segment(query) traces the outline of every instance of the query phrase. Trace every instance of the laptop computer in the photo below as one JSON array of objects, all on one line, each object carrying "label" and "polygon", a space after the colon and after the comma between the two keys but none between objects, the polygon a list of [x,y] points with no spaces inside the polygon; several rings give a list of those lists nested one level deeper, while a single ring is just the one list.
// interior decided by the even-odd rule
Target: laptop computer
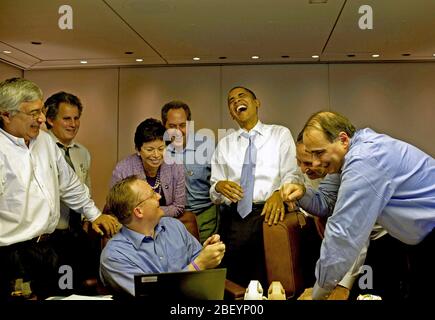
[{"label": "laptop computer", "polygon": [[225,267],[224,268],[213,269],[198,271],[174,272],[137,275],[134,277],[135,287],[135,297],[138,299],[155,299],[194,300],[223,300],[225,287],[226,271]]}]

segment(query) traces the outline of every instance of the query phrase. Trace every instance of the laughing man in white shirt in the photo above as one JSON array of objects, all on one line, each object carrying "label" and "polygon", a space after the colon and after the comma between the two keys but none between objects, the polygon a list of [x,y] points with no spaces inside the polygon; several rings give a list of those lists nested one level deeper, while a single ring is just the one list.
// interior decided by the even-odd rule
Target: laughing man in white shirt
[{"label": "laughing man in white shirt", "polygon": [[[282,126],[262,124],[258,117],[258,110],[260,102],[252,91],[243,87],[234,87],[228,93],[228,107],[231,115],[241,128],[220,140],[212,159],[211,184],[210,195],[213,202],[221,204],[221,237],[228,247],[222,264],[228,269],[227,278],[243,286],[247,286],[250,280],[257,279],[262,283],[263,287],[267,286],[264,257],[262,226],[263,220],[271,225],[283,219],[285,212],[284,204],[278,190],[286,182],[302,183],[302,179],[298,170],[295,157],[295,146],[290,130]],[[242,187],[241,177],[243,165],[246,161],[245,154],[249,147],[251,140],[255,147],[256,151],[254,158],[253,179]],[[244,201],[244,197],[252,198],[246,217],[241,212],[239,204]]]}]

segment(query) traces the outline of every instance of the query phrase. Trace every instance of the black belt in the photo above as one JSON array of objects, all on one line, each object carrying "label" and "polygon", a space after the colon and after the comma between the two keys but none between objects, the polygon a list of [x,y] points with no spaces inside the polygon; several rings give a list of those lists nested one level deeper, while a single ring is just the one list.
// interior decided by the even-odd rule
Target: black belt
[{"label": "black belt", "polygon": [[[261,202],[263,203],[253,203],[252,206],[253,209],[262,209],[264,207],[265,203],[266,202]],[[237,203],[231,203],[229,206],[225,204],[224,206],[228,207],[237,208]]]},{"label": "black belt", "polygon": [[265,203],[265,202],[261,203],[253,203],[253,208],[257,209],[262,208],[264,207]]},{"label": "black belt", "polygon": [[50,237],[52,234],[45,233],[47,234],[43,234],[29,240],[27,241],[34,243],[40,243],[48,241],[50,238]]},{"label": "black belt", "polygon": [[65,234],[69,234],[71,230],[67,229],[55,229],[55,231],[51,233],[46,233],[38,236],[27,241],[34,243],[40,243],[45,242],[57,236],[61,236]]}]

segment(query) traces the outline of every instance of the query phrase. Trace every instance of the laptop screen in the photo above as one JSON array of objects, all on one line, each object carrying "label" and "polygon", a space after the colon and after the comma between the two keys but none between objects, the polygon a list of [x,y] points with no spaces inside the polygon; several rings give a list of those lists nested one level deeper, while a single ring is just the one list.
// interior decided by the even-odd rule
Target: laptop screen
[{"label": "laptop screen", "polygon": [[147,299],[200,300],[223,300],[224,295],[226,272],[224,267],[219,269],[213,269],[198,271],[175,272],[150,274],[136,275],[134,279],[135,283],[135,296],[139,299]]}]

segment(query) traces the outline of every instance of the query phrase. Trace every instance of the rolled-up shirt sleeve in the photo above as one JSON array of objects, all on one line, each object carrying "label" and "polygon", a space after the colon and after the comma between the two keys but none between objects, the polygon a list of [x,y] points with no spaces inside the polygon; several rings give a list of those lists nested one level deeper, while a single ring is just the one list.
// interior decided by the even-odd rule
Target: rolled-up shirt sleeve
[{"label": "rolled-up shirt sleeve", "polygon": [[341,179],[339,174],[328,174],[325,178],[320,184],[318,190],[315,190],[309,187],[308,187],[304,196],[298,201],[298,205],[309,213],[320,217],[324,217],[332,215],[337,199],[338,189],[339,191]]},{"label": "rolled-up shirt sleeve", "polygon": [[88,187],[84,184],[82,184],[76,174],[68,164],[64,158],[60,150],[56,150],[56,160],[59,176],[59,191],[60,199],[70,208],[83,214],[91,222],[95,221],[101,214],[100,210],[96,207],[94,202],[90,197],[90,193]]}]

